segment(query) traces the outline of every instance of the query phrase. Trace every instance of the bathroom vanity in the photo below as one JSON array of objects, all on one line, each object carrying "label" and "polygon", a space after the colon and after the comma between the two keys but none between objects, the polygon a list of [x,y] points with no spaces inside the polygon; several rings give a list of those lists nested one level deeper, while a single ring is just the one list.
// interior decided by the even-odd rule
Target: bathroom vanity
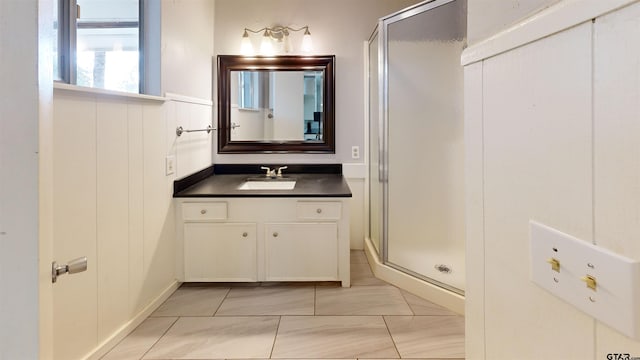
[{"label": "bathroom vanity", "polygon": [[[350,286],[349,207],[351,193],[341,173],[341,165],[290,165],[283,177],[266,177],[258,165],[216,165],[175,183],[174,196],[176,204],[177,242],[176,272],[180,281],[188,282],[339,281],[344,288]],[[281,184],[295,182],[292,189],[282,189]],[[258,184],[254,187],[246,186],[248,182]]]}]

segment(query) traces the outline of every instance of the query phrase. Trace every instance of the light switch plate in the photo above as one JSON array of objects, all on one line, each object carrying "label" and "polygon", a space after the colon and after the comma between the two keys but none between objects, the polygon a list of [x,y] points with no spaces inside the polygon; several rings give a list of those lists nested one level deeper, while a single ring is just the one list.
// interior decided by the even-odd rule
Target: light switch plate
[{"label": "light switch plate", "polygon": [[[640,261],[627,258],[534,221],[530,221],[531,271],[531,281],[600,321],[632,338],[640,339],[640,277]],[[588,276],[596,279],[595,291],[587,286],[591,281]],[[559,261],[559,271],[552,270],[553,259]]]}]

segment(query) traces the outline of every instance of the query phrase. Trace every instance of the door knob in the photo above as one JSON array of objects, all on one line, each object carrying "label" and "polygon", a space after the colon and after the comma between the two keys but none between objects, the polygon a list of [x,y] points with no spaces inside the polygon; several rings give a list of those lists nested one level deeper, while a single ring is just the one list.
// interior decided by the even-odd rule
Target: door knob
[{"label": "door knob", "polygon": [[87,256],[84,257],[77,258],[68,262],[68,264],[62,265],[58,265],[56,261],[52,262],[52,283],[55,283],[57,281],[57,277],[66,273],[71,274],[87,271]]}]

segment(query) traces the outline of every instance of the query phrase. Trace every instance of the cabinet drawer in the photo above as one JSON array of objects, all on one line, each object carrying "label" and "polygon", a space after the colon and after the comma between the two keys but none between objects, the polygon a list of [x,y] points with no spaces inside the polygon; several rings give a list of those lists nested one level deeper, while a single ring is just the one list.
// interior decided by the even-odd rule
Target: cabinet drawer
[{"label": "cabinet drawer", "polygon": [[297,218],[304,220],[339,220],[341,217],[341,202],[313,202],[301,201],[297,203]]},{"label": "cabinet drawer", "polygon": [[182,203],[182,216],[185,221],[212,220],[226,220],[228,212],[227,209],[227,202],[205,202],[201,203]]}]

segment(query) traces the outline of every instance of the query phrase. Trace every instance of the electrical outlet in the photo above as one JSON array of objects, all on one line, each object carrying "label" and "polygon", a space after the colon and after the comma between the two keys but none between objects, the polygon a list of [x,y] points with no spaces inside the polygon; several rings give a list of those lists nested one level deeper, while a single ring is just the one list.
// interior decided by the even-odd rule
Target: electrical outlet
[{"label": "electrical outlet", "polygon": [[352,146],[352,150],[351,155],[352,155],[352,159],[359,159],[360,157],[359,146]]},{"label": "electrical outlet", "polygon": [[586,313],[630,337],[640,340],[640,308],[638,304],[640,300],[640,262],[635,259],[630,259],[614,253],[602,247],[597,246],[536,222],[530,220],[531,272],[532,281],[552,294],[569,303]]},{"label": "electrical outlet", "polygon": [[174,155],[170,155],[166,157],[165,166],[166,176],[171,175],[175,173],[175,157]]}]

